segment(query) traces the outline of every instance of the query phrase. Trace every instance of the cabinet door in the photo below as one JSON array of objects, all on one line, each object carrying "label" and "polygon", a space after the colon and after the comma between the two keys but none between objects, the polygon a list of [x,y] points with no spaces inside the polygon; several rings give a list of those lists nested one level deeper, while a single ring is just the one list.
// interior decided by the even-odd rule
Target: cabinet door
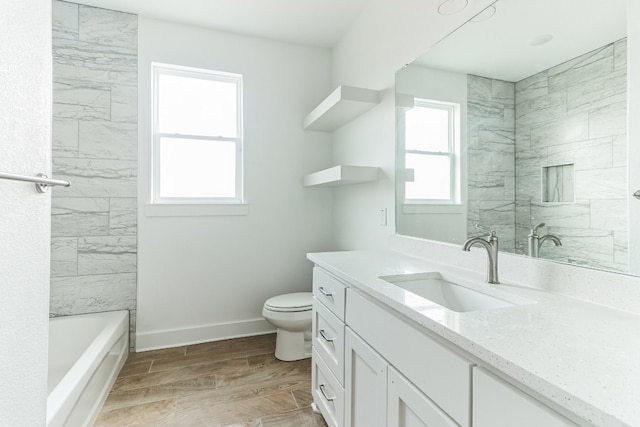
[{"label": "cabinet door", "polygon": [[458,427],[458,425],[445,413],[419,390],[392,367],[388,368],[388,427]]},{"label": "cabinet door", "polygon": [[512,426],[525,427],[566,427],[570,426],[575,427],[576,425],[536,400],[484,370],[474,366],[473,373],[473,413],[474,427],[508,427]]},{"label": "cabinet door", "polygon": [[346,327],[345,339],[345,427],[364,427],[381,426],[385,424],[386,412],[387,362],[351,330]]}]

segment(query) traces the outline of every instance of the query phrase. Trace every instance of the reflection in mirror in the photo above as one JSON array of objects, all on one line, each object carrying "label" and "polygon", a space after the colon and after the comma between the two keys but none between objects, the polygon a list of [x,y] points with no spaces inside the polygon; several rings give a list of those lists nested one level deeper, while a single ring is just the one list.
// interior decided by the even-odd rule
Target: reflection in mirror
[{"label": "reflection in mirror", "polygon": [[396,213],[397,233],[460,244],[468,237],[480,235],[475,227],[478,223],[497,231],[502,251],[616,271],[628,271],[627,184],[627,135],[626,0],[614,0],[606,4],[576,0],[501,0],[493,4],[495,12],[488,20],[473,19],[396,74],[397,170]]}]

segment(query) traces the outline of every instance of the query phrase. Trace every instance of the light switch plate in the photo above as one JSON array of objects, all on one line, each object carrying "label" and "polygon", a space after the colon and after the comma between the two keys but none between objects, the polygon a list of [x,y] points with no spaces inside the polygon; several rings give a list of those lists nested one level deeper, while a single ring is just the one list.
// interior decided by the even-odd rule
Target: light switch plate
[{"label": "light switch plate", "polygon": [[380,226],[387,226],[387,208],[384,208],[380,210],[380,220],[379,222]]}]

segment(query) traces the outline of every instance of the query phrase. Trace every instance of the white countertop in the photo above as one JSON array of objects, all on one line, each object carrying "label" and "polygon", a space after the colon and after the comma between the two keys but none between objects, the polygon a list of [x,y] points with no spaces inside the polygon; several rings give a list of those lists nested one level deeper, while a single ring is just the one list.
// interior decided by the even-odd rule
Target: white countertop
[{"label": "white countertop", "polygon": [[[507,284],[492,285],[469,278],[451,267],[431,263],[393,251],[350,251],[308,254],[309,259],[348,283],[459,347],[487,365],[500,371],[574,414],[580,419],[597,426],[640,426],[640,316],[630,313],[531,288]],[[426,272],[437,271],[457,276],[467,286],[525,304],[491,310],[460,313],[433,304],[379,278],[383,276]]]}]

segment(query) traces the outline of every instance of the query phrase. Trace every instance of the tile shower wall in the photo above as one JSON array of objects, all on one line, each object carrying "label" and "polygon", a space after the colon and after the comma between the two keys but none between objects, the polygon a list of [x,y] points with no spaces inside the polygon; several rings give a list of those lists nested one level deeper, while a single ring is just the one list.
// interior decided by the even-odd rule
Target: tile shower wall
[{"label": "tile shower wall", "polygon": [[476,76],[468,74],[467,83],[467,115],[468,211],[468,235],[487,234],[476,230],[475,225],[480,224],[495,230],[500,238],[500,250],[513,252],[515,248],[515,166],[514,162],[515,150],[515,131],[514,126],[515,108],[514,83]]},{"label": "tile shower wall", "polygon": [[[52,203],[51,292],[50,313],[54,316],[127,309],[131,311],[131,330],[135,330],[137,245],[136,240],[137,155],[137,16],[119,12],[53,0],[53,173],[58,178],[71,180],[70,188],[53,190]],[[135,345],[133,332],[130,345]]]},{"label": "tile shower wall", "polygon": [[[527,253],[526,238],[533,225],[544,222],[548,227],[541,232],[554,234],[561,238],[564,245],[556,248],[549,241],[540,248],[541,257],[604,268],[627,271],[627,198],[626,71],[626,38],[517,82],[515,86],[516,114],[516,252]],[[573,175],[564,176],[564,186],[575,195],[559,195],[564,202],[542,202],[543,183],[541,174],[544,168],[573,164]]]}]

